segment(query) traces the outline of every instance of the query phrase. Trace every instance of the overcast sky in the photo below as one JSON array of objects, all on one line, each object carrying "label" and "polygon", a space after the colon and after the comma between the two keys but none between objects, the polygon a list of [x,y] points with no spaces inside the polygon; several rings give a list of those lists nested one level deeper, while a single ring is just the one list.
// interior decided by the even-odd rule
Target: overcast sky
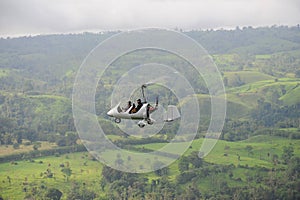
[{"label": "overcast sky", "polygon": [[0,36],[17,36],[28,35],[92,31],[133,29],[146,27],[177,28],[181,28],[185,30],[196,29],[201,29],[234,28],[237,26],[251,26],[255,27],[260,26],[285,25],[294,26],[300,23],[300,0],[0,0]]}]

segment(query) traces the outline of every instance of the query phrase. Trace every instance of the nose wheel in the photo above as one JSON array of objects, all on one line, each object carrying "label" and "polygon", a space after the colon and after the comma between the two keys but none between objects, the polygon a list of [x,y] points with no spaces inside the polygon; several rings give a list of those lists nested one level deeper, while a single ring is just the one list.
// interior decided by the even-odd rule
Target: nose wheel
[{"label": "nose wheel", "polygon": [[141,128],[144,128],[145,126],[145,124],[139,124],[137,125]]},{"label": "nose wheel", "polygon": [[140,128],[144,128],[146,125],[147,124],[145,120],[141,120],[143,121],[139,121],[137,124]]},{"label": "nose wheel", "polygon": [[119,118],[115,118],[114,122],[115,120],[115,123],[120,123],[121,121],[121,119]]}]

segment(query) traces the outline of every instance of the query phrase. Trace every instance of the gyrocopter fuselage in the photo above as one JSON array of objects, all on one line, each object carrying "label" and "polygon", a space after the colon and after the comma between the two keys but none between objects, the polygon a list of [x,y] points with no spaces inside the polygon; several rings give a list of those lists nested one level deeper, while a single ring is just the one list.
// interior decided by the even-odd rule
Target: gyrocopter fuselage
[{"label": "gyrocopter fuselage", "polygon": [[[158,98],[157,96],[156,102],[154,106],[148,103],[145,97],[144,89],[148,86],[153,84],[154,83],[150,83],[146,84],[142,84],[141,88],[143,99],[143,103],[140,98],[137,100],[138,102],[136,106],[134,103],[130,104],[127,108],[123,108],[121,107],[121,103],[118,103],[117,105],[107,112],[107,116],[114,117],[114,121],[117,123],[121,123],[121,119],[138,120],[138,126],[142,128],[148,124],[148,125],[152,125],[155,121],[155,120],[151,118],[151,114],[157,110],[158,108]],[[165,122],[170,122],[175,120],[176,119],[180,118],[180,114],[176,106],[172,105],[169,105],[165,113],[163,118]]]}]

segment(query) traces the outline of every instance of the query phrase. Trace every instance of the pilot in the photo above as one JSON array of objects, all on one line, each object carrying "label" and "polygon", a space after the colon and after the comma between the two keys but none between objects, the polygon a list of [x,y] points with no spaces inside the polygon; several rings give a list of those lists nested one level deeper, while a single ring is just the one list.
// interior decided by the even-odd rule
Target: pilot
[{"label": "pilot", "polygon": [[137,113],[141,108],[143,105],[140,98],[139,100],[138,98],[137,102],[136,111]]},{"label": "pilot", "polygon": [[128,101],[128,103],[126,107],[124,108],[123,109],[124,113],[125,112],[132,106],[132,102],[130,101]]}]

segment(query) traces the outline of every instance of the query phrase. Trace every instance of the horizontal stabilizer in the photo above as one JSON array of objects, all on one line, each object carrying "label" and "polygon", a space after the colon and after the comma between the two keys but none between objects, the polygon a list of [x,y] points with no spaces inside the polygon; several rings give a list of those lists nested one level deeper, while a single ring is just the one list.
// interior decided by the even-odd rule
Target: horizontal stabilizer
[{"label": "horizontal stabilizer", "polygon": [[172,105],[169,105],[166,112],[165,111],[164,117],[164,121],[169,122],[174,121],[176,119],[180,118],[180,114],[176,106]]}]

